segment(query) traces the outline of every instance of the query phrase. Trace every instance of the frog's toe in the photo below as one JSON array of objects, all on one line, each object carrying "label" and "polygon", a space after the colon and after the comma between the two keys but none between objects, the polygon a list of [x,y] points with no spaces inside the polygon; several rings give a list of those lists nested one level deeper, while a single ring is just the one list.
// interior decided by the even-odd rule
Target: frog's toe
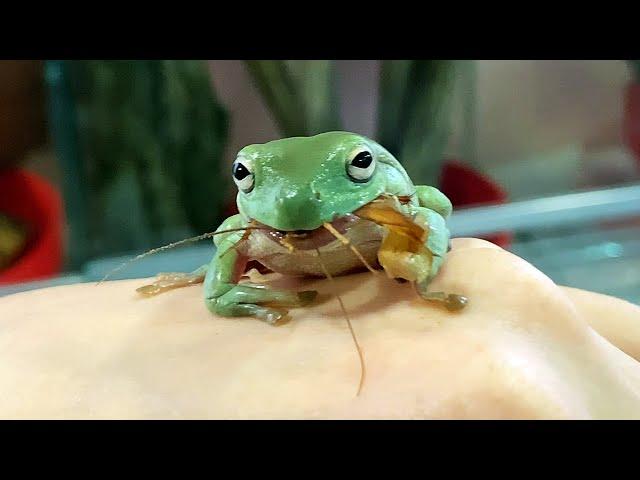
[{"label": "frog's toe", "polygon": [[283,308],[265,307],[260,305],[246,304],[236,305],[235,310],[236,314],[240,313],[243,316],[250,316],[263,321],[271,325],[276,326],[286,323],[288,316],[288,310]]},{"label": "frog's toe", "polygon": [[287,307],[292,308],[305,306],[311,303],[316,297],[318,293],[317,291],[301,291],[297,292],[293,291],[280,291],[270,290],[265,292],[264,296],[260,299],[256,299],[255,303],[259,304],[274,305],[278,307]]},{"label": "frog's toe", "polygon": [[253,316],[271,325],[276,326],[286,323],[287,319],[289,318],[287,310],[279,308],[279,309],[259,307],[257,305]]},{"label": "frog's toe", "polygon": [[305,306],[310,304],[317,297],[318,293],[318,292],[314,290],[311,290],[307,291],[303,291],[297,292],[297,294],[299,302],[299,306]]},{"label": "frog's toe", "polygon": [[246,303],[238,303],[221,297],[216,299],[205,299],[205,303],[207,307],[213,314],[224,317],[252,317],[263,321],[272,325],[280,325],[284,320],[288,313],[287,309],[281,308],[269,307],[256,304]]},{"label": "frog's toe", "polygon": [[206,304],[210,311],[220,316],[252,316],[273,325],[282,324],[288,312],[285,308],[301,307],[309,304],[317,295],[317,291],[283,291],[268,289],[264,285],[252,284],[241,284],[235,286],[219,297],[205,299]]},{"label": "frog's toe", "polygon": [[461,310],[466,307],[468,303],[468,299],[466,296],[455,294],[448,294],[447,299],[445,303],[445,307],[450,311],[457,311]]},{"label": "frog's toe", "polygon": [[203,274],[200,269],[195,272],[189,273],[178,272],[172,273],[158,273],[154,282],[150,284],[142,286],[136,289],[137,292],[145,296],[153,296],[167,291],[172,289],[195,285],[204,281],[204,272]]},{"label": "frog's toe", "polygon": [[468,298],[465,296],[457,294],[452,294],[444,292],[426,292],[426,285],[417,284],[417,290],[420,297],[427,301],[441,303],[448,311],[459,311],[465,308],[468,303]]}]

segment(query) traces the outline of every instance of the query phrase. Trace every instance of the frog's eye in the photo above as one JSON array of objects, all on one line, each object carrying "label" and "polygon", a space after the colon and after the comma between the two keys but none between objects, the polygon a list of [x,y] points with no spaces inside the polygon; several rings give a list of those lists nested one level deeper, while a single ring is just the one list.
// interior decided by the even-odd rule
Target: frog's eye
[{"label": "frog's eye", "polygon": [[375,161],[371,152],[362,148],[360,148],[352,152],[347,163],[347,172],[349,176],[353,181],[361,183],[368,181],[374,173],[375,167]]},{"label": "frog's eye", "polygon": [[239,158],[232,164],[232,174],[235,183],[240,190],[245,193],[249,193],[253,189],[254,183],[254,176],[252,163],[249,159],[243,158]]}]

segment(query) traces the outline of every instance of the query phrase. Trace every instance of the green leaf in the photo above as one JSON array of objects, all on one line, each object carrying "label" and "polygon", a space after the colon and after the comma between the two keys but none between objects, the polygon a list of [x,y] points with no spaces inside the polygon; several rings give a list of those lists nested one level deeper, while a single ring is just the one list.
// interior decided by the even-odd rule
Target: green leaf
[{"label": "green leaf", "polygon": [[395,154],[416,182],[429,184],[437,184],[443,160],[443,156],[451,131],[451,117],[456,71],[456,62],[449,60],[391,60],[382,62],[381,71],[380,98],[378,130],[378,141]]},{"label": "green leaf", "polygon": [[335,86],[334,66],[332,61],[322,60],[296,60],[287,62],[287,67],[291,73],[299,103],[304,113],[304,123],[306,127],[306,134],[311,135],[339,129],[340,124]]},{"label": "green leaf", "polygon": [[377,140],[394,155],[398,155],[402,144],[404,131],[402,124],[406,107],[405,103],[410,101],[409,89],[411,78],[411,73],[414,61],[410,60],[385,60],[381,62],[378,113],[378,125]]},{"label": "green leaf", "polygon": [[250,60],[245,62],[256,85],[280,130],[286,136],[295,136],[306,135],[306,123],[304,117],[304,113],[300,107],[295,82],[284,61],[256,60]]},{"label": "green leaf", "polygon": [[[144,248],[166,241],[175,240],[177,234],[208,231],[216,228],[221,219],[228,186],[227,177],[220,176],[228,130],[227,114],[218,101],[213,90],[208,65],[205,61],[146,60],[142,61],[72,61],[71,78],[75,96],[82,164],[87,180],[89,237],[86,241],[92,244],[94,255]],[[142,218],[132,216],[139,210],[144,213]],[[129,201],[132,208],[121,210]]]},{"label": "green leaf", "polygon": [[632,74],[635,80],[640,82],[640,60],[628,60],[629,67],[631,68]]},{"label": "green leaf", "polygon": [[444,152],[451,134],[451,116],[455,81],[456,65],[454,61],[440,60],[432,61],[416,61],[412,78],[411,93],[411,99],[406,109],[406,116],[403,123],[404,132],[400,155],[401,160],[408,168],[415,181],[430,184],[437,184],[444,159]]},{"label": "green leaf", "polygon": [[289,61],[267,60],[257,61],[246,61],[247,68],[282,134],[287,137],[311,135],[340,128],[339,111],[335,85],[335,75],[333,62],[325,60],[301,60]]}]

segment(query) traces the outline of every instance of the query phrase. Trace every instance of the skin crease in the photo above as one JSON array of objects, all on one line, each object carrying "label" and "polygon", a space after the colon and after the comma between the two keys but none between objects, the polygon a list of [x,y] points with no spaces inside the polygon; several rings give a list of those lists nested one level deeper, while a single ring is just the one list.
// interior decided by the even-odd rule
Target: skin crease
[{"label": "skin crease", "polygon": [[[411,287],[369,272],[335,278],[335,282],[253,274],[253,278],[283,289],[316,288],[321,294],[311,306],[291,309],[289,322],[277,328],[250,318],[228,318],[212,315],[201,302],[202,285],[178,289],[150,299],[139,298],[132,289],[144,284],[145,279],[57,287],[0,298],[0,418],[227,418],[522,419],[581,419],[640,418],[640,308],[619,299],[558,286],[527,262],[483,240],[453,239],[451,253],[430,287],[434,290],[461,291],[471,299],[466,309],[454,314],[419,298]],[[361,395],[355,396],[359,375],[357,355],[335,297],[330,294],[335,289],[340,292],[364,352],[368,372]]]}]

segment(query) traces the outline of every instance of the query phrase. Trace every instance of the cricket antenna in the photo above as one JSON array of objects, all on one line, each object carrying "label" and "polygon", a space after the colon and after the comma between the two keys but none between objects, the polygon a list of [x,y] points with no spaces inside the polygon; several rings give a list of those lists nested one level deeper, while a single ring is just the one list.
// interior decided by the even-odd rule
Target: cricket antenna
[{"label": "cricket antenna", "polygon": [[[350,319],[341,297],[337,292],[337,288],[333,288],[336,297],[339,303],[347,324],[358,354],[360,365],[360,378],[356,396],[360,395],[364,382],[366,374],[366,371],[363,353],[356,336]],[[316,249],[318,260],[323,271],[327,279],[335,286],[333,277],[330,273],[322,260],[321,252],[317,247]]]},{"label": "cricket antenna", "polygon": [[249,230],[268,229],[265,227],[256,227],[251,226],[247,227],[243,227],[220,230],[213,232],[208,232],[203,234],[178,241],[159,247],[147,251],[129,260],[124,262],[107,273],[96,285],[99,285],[115,273],[121,270],[129,265],[133,262],[137,261],[146,257],[184,244],[198,241],[214,237],[215,235]]}]

